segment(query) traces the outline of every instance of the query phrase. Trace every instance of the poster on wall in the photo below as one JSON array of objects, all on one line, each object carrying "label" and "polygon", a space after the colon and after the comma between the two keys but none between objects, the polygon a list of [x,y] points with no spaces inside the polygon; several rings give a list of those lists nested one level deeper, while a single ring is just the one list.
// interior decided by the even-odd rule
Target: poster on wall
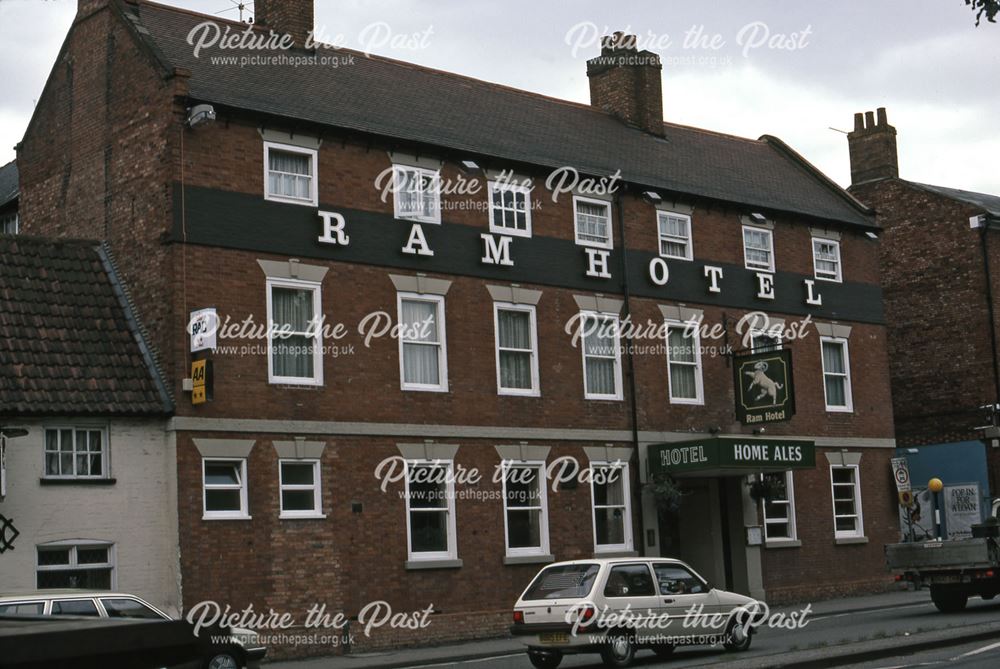
[{"label": "poster on wall", "polygon": [[981,522],[980,498],[978,482],[951,486],[945,486],[942,494],[948,539],[972,538],[971,525]]}]

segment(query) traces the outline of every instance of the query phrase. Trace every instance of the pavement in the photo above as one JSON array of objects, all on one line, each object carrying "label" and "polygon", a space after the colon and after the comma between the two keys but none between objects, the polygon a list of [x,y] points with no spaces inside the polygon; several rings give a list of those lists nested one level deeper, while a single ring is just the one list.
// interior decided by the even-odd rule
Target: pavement
[{"label": "pavement", "polygon": [[[637,665],[660,663],[673,667],[730,664],[740,669],[777,668],[791,669],[842,666],[899,657],[930,650],[1000,638],[1000,603],[971,600],[969,610],[962,614],[940,614],[934,609],[927,590],[919,591],[899,591],[875,595],[828,600],[813,603],[808,625],[798,637],[798,631],[781,636],[766,630],[755,636],[761,641],[747,653],[726,653],[706,647],[679,649],[669,660],[659,660],[649,653],[637,657]],[[486,665],[477,669],[505,669],[509,667],[529,667],[523,646],[513,638],[478,640],[464,643],[374,652],[302,660],[265,663],[266,669],[390,669],[468,664]],[[562,666],[568,669],[601,665],[596,655],[566,657]],[[802,606],[776,607],[773,612],[798,611]],[[765,643],[765,634],[771,634],[769,643]]]}]

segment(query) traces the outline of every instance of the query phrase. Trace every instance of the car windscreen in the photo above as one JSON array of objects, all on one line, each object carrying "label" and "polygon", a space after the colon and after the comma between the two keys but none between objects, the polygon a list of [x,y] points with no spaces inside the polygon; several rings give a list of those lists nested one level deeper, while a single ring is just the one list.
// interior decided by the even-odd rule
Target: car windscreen
[{"label": "car windscreen", "polygon": [[586,597],[592,591],[600,566],[596,564],[575,564],[555,566],[544,569],[531,584],[523,596],[524,600],[574,599]]}]

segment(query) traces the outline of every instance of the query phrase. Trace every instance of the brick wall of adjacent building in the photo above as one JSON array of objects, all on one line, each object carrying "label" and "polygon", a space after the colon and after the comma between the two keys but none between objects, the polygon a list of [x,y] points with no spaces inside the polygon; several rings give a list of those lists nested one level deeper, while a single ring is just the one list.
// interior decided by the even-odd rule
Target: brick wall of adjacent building
[{"label": "brick wall of adjacent building", "polygon": [[[888,179],[852,186],[851,193],[876,210],[882,228],[881,259],[896,433],[900,445],[932,444],[981,439],[981,431],[973,429],[989,423],[985,412],[978,407],[997,401],[988,302],[980,230],[970,228],[969,217],[979,213],[981,209],[910,185],[899,179]],[[988,232],[994,297],[1000,285],[1000,240]],[[995,488],[1000,478],[997,459],[991,450],[991,486]]]},{"label": "brick wall of adjacent building", "polygon": [[171,300],[169,278],[175,263],[170,247],[164,243],[170,219],[170,184],[176,172],[171,156],[172,144],[180,139],[180,127],[175,117],[174,94],[183,88],[184,80],[162,70],[150,52],[139,47],[130,29],[109,11],[106,0],[84,4],[57,59],[17,154],[20,173],[22,234],[111,241],[121,274],[138,305],[156,354],[163,349]]}]

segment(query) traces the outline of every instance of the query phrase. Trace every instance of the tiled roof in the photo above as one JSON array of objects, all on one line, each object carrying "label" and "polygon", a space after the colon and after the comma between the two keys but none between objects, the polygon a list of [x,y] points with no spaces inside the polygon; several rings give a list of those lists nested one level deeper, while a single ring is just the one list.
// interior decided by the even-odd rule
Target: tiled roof
[{"label": "tiled roof", "polygon": [[[340,54],[353,56],[353,63],[339,66],[276,64],[246,66],[213,63],[213,56],[241,56],[240,51],[206,48],[196,58],[187,38],[193,27],[204,21],[220,19],[147,2],[122,6],[127,19],[164,67],[189,70],[190,97],[197,101],[434,146],[550,168],[572,166],[584,174],[609,175],[620,169],[625,181],[678,194],[686,194],[765,210],[789,212],[866,227],[875,226],[865,207],[772,137],[753,140],[667,123],[662,138],[628,126],[598,109],[401,62],[341,49]],[[230,28],[239,31],[247,27],[235,22]]]},{"label": "tiled roof", "polygon": [[0,207],[2,207],[17,197],[19,192],[19,178],[17,166],[15,161],[12,161],[0,167]]},{"label": "tiled roof", "polygon": [[52,240],[19,236],[0,236],[0,416],[84,415],[162,415],[172,406],[150,360],[140,345],[127,303],[109,272],[110,263],[96,242]]},{"label": "tiled roof", "polygon": [[956,189],[919,183],[910,181],[905,181],[910,185],[945,197],[963,202],[982,209],[992,216],[1000,216],[1000,196]]}]

